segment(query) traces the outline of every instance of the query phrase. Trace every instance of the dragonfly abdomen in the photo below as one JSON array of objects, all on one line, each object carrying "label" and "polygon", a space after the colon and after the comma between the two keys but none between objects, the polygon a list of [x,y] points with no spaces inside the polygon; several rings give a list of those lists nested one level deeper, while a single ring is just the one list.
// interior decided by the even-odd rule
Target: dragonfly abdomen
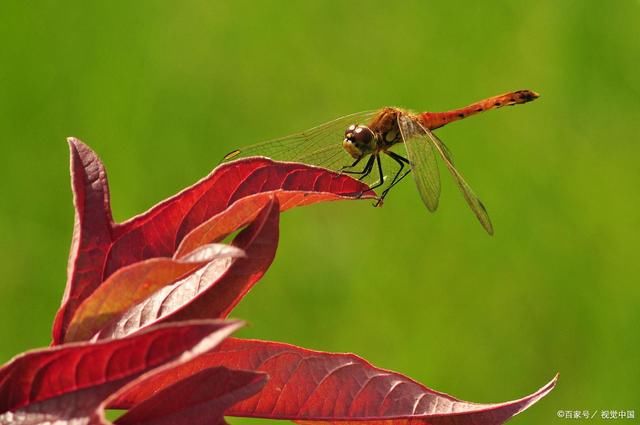
[{"label": "dragonfly abdomen", "polygon": [[447,124],[488,110],[495,109],[505,106],[527,103],[539,97],[537,93],[530,90],[518,90],[520,91],[511,92],[485,99],[462,108],[444,112],[425,112],[418,115],[421,123],[431,130],[439,128]]}]

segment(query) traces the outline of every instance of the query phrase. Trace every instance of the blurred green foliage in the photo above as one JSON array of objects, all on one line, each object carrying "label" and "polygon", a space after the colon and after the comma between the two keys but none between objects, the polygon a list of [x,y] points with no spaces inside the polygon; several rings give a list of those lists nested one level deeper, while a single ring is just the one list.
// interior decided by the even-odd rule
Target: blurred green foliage
[{"label": "blurred green foliage", "polygon": [[48,345],[50,324],[62,294],[73,219],[69,186],[66,136],[79,136],[100,154],[108,169],[115,216],[119,221],[141,212],[208,173],[233,148],[301,130],[345,114],[392,104],[417,110],[445,110],[506,91],[529,87],[543,96],[534,103],[484,114],[437,131],[456,156],[458,166],[488,207],[496,229],[495,237],[486,236],[445,172],[440,210],[429,215],[409,179],[392,192],[383,208],[372,209],[367,202],[336,203],[297,209],[282,215],[280,248],[274,266],[233,314],[251,322],[242,336],[280,340],[315,349],[356,352],[379,366],[403,372],[433,388],[469,400],[485,402],[514,399],[534,390],[560,371],[558,388],[513,424],[557,423],[556,410],[640,409],[639,214],[640,13],[638,0],[489,1],[438,2],[420,0],[392,2],[189,1],[179,2],[4,2],[0,8],[0,131],[2,136],[0,242],[0,362],[26,349]]}]

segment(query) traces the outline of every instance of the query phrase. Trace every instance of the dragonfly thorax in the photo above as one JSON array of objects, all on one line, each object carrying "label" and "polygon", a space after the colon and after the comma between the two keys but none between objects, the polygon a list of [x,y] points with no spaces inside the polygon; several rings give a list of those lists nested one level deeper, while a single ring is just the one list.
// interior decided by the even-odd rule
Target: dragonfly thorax
[{"label": "dragonfly thorax", "polygon": [[377,144],[377,138],[374,132],[368,127],[364,125],[351,124],[345,132],[345,137],[343,141],[343,147],[354,159],[358,159],[375,151]]}]

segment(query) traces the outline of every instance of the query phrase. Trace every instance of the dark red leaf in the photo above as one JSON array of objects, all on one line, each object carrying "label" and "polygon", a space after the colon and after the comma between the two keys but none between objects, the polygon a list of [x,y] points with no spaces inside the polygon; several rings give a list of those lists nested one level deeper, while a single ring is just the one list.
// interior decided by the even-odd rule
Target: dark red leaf
[{"label": "dark red leaf", "polygon": [[[128,265],[154,257],[172,257],[183,238],[192,230],[213,216],[227,209],[234,201],[255,193],[276,191],[293,192],[284,196],[291,202],[281,205],[286,208],[293,206],[334,199],[353,199],[364,192],[364,197],[371,197],[375,195],[367,186],[345,175],[302,164],[275,162],[266,158],[252,158],[226,163],[216,168],[210,175],[174,196],[158,204],[146,212],[122,224],[115,224],[112,219],[106,173],[97,155],[76,138],[70,138],[72,184],[76,215],[71,253],[69,261],[67,285],[61,306],[56,316],[53,328],[53,344],[61,343],[76,309],[102,282],[117,270]],[[304,196],[321,192],[327,196]]]},{"label": "dark red leaf", "polygon": [[164,365],[159,371],[166,373],[175,367],[193,359],[214,347],[242,324],[236,321],[192,321],[178,324],[163,325],[126,338],[92,343],[77,343],[28,352],[18,356],[0,369],[0,423],[35,423],[46,420],[75,420],[79,423],[100,423],[100,415],[97,411],[101,403],[114,392],[148,372]]},{"label": "dark red leaf", "polygon": [[119,317],[98,334],[98,338],[108,338],[119,337],[135,332],[141,328],[161,322],[186,320],[198,318],[224,318],[262,276],[273,260],[278,243],[279,207],[277,198],[273,197],[269,203],[263,206],[255,220],[235,238],[233,244],[246,253],[246,258],[215,260],[183,279],[158,291],[138,304],[121,313]]},{"label": "dark red leaf", "polygon": [[221,425],[225,424],[223,416],[225,411],[232,405],[256,393],[263,387],[267,380],[266,375],[245,371],[236,371],[220,367],[201,370],[188,376],[167,387],[163,387],[148,398],[136,405],[115,422],[119,425],[132,425],[136,424],[155,425],[165,424],[170,425],[178,424],[193,425]]},{"label": "dark red leaf", "polygon": [[[248,369],[269,374],[269,381],[262,391],[250,398],[233,406],[226,414],[231,416],[256,417],[275,419],[289,419],[298,422],[354,423],[408,425],[444,424],[467,425],[500,424],[527,408],[544,396],[555,386],[556,378],[536,392],[519,400],[495,404],[479,404],[462,401],[428,388],[400,374],[377,368],[355,355],[319,352],[281,343],[228,338],[215,350],[202,356],[180,373],[195,373],[200,369],[221,366],[237,369]],[[113,407],[126,407],[146,398],[159,386],[170,384],[171,380],[162,380],[159,374],[143,386],[135,386],[127,395],[113,400]]]}]

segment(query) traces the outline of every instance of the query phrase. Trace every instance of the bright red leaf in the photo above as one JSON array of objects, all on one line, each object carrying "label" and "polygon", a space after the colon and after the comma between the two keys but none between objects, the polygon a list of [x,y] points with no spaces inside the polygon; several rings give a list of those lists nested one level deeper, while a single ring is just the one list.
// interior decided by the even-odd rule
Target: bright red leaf
[{"label": "bright red leaf", "polygon": [[[86,342],[66,345],[28,352],[18,356],[0,369],[0,423],[41,423],[47,421],[67,421],[71,423],[103,423],[101,416],[101,404],[126,385],[138,379],[143,383],[157,373],[173,375],[172,368],[187,364],[214,347],[240,326],[242,322],[232,321],[191,321],[177,324],[163,325],[129,337],[95,343]],[[238,392],[238,396],[249,394]]]},{"label": "bright red leaf", "polygon": [[202,244],[220,241],[235,230],[253,221],[265,205],[270,202],[272,197],[276,197],[280,205],[280,210],[284,211],[295,206],[301,206],[336,199],[335,195],[324,192],[308,192],[275,190],[277,191],[264,192],[244,197],[235,202],[225,210],[215,215],[197,227],[184,237],[174,255],[179,256],[185,255]]},{"label": "bright red leaf", "polygon": [[[352,199],[363,193],[363,198],[375,195],[367,186],[347,176],[319,168],[295,163],[278,163],[266,158],[251,158],[223,164],[201,181],[153,207],[148,211],[121,224],[114,224],[111,213],[107,180],[105,169],[96,154],[79,140],[70,137],[72,185],[76,210],[74,233],[68,269],[68,279],[62,304],[56,316],[53,328],[53,344],[61,343],[78,306],[106,279],[117,270],[137,262],[156,257],[173,257],[179,244],[188,233],[241,198],[259,193],[276,191],[291,192],[283,195],[288,202],[280,205],[285,208],[322,201],[340,199]],[[322,194],[322,196],[305,196],[310,194]]]},{"label": "bright red leaf", "polygon": [[[489,425],[501,424],[533,404],[555,387],[556,378],[534,393],[521,399],[503,403],[491,404],[470,403],[430,389],[398,373],[376,368],[361,358],[352,354],[341,354],[313,351],[286,344],[263,341],[228,338],[214,351],[206,354],[182,369],[182,373],[189,374],[214,366],[221,366],[237,369],[246,369],[267,373],[270,378],[264,389],[254,396],[233,406],[226,414],[231,416],[254,417],[273,419],[289,419],[301,423],[353,423],[406,425],[421,424]],[[145,399],[159,387],[172,384],[171,377],[159,374],[144,385],[136,386],[125,396],[112,400],[113,407],[126,407]]]}]

